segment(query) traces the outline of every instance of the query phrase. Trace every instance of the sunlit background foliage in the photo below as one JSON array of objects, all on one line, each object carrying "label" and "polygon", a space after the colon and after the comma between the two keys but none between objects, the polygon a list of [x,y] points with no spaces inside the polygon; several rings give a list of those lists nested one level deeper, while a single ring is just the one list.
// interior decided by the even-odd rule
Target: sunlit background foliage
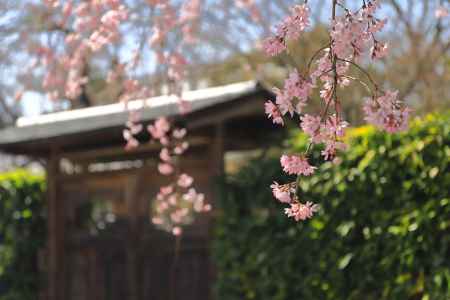
[{"label": "sunlit background foliage", "polygon": [[25,170],[19,170],[0,175],[0,300],[16,300],[37,299],[41,285],[45,283],[45,277],[38,272],[39,250],[45,246],[46,236],[45,197],[45,190],[44,177],[35,175]]}]

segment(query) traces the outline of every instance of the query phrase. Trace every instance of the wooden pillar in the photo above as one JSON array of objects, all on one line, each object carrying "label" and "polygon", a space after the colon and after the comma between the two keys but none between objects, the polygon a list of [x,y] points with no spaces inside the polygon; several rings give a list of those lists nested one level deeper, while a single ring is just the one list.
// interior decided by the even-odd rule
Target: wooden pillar
[{"label": "wooden pillar", "polygon": [[[211,176],[209,186],[214,187],[215,185],[216,179],[218,176],[222,176],[225,172],[225,152],[226,134],[225,125],[222,121],[214,127],[214,133],[211,147],[210,148],[210,172]],[[206,269],[208,270],[208,275],[202,283],[207,287],[208,299],[213,299],[212,290],[212,284],[215,280],[216,276],[216,268],[214,264],[210,261],[209,256],[209,249],[208,240],[205,240],[205,250],[208,260]],[[213,205],[213,211],[216,206],[216,202],[214,198],[214,188],[210,192],[208,199],[209,203]],[[208,218],[207,221],[208,234],[212,237],[212,231],[214,219],[212,218]]]},{"label": "wooden pillar", "polygon": [[214,133],[213,142],[211,146],[211,155],[212,175],[213,177],[220,176],[224,174],[224,165],[225,143],[225,125],[222,121],[214,127]]},{"label": "wooden pillar", "polygon": [[138,194],[140,178],[141,173],[131,175],[126,181],[125,198],[128,207],[129,221],[129,233],[126,242],[127,271],[128,295],[127,299],[132,300],[140,300],[139,295],[140,291],[138,271],[139,257],[138,258],[139,236],[139,232],[138,221],[139,217],[138,212],[139,207],[138,204]]},{"label": "wooden pillar", "polygon": [[58,197],[58,191],[59,159],[56,151],[52,150],[49,160],[47,162],[47,193],[48,215],[48,300],[60,300],[65,299],[65,289],[66,279],[64,267],[65,244],[64,237],[64,200]]}]

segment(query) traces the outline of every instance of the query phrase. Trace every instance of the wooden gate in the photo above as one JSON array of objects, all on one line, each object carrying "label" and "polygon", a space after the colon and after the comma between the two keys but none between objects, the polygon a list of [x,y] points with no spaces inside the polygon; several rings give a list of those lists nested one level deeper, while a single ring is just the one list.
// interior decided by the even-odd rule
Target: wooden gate
[{"label": "wooden gate", "polygon": [[[126,244],[117,240],[91,240],[70,249],[67,253],[67,300],[109,300],[142,299],[162,300],[181,299],[192,300],[209,299],[209,272],[208,252],[204,241],[187,239],[181,242],[181,248],[176,261],[173,246],[173,239],[166,239],[162,241],[155,238],[144,241],[137,250],[138,255],[135,259],[127,253]],[[136,272],[134,275],[129,272]]]},{"label": "wooden gate", "polygon": [[181,239],[179,251],[175,252],[176,240],[172,235],[155,228],[149,220],[149,200],[147,196],[153,192],[148,186],[140,182],[141,178],[149,178],[142,174],[134,176],[120,176],[114,179],[101,179],[78,182],[64,187],[66,223],[65,238],[65,294],[67,300],[173,300],[177,299],[190,300],[210,300],[210,280],[211,276],[208,248],[208,231],[205,220],[201,220],[189,228]]}]

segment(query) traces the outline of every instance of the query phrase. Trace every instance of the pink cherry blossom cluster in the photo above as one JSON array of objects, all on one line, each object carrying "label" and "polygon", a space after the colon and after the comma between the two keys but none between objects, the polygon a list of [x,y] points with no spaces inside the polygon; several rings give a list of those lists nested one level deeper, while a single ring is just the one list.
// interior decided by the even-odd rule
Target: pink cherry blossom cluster
[{"label": "pink cherry blossom cluster", "polygon": [[305,157],[294,155],[282,155],[280,161],[284,171],[288,174],[291,174],[308,176],[313,174],[316,167],[311,166],[308,162],[308,161]]},{"label": "pink cherry blossom cluster", "polygon": [[93,31],[89,38],[90,46],[93,51],[97,51],[101,49],[105,46],[118,40],[119,25],[128,18],[128,12],[123,5],[116,6],[118,7],[113,7],[105,13],[104,13],[100,19],[100,23],[97,29]]},{"label": "pink cherry blossom cluster", "polygon": [[160,152],[160,162],[158,165],[159,172],[163,175],[175,178],[174,183],[161,187],[155,201],[152,221],[155,225],[176,235],[182,234],[182,226],[190,224],[194,221],[194,214],[211,210],[211,206],[205,202],[205,198],[203,194],[197,192],[192,186],[194,179],[189,175],[184,173],[180,174],[176,159],[188,149],[188,143],[182,139],[186,136],[186,129],[175,128],[171,131],[171,124],[164,118],[160,118],[147,128],[152,137],[160,142],[163,147]]},{"label": "pink cherry blossom cluster", "polygon": [[297,221],[305,220],[311,218],[319,209],[318,205],[308,201],[304,204],[299,201],[296,192],[297,186],[296,182],[283,185],[279,185],[276,181],[271,186],[274,197],[282,203],[291,205],[290,207],[285,209],[285,213],[288,217],[292,217]]},{"label": "pink cherry blossom cluster", "polygon": [[[182,99],[182,85],[183,81],[186,77],[186,73],[187,59],[180,53],[183,45],[195,43],[196,39],[195,34],[200,11],[200,0],[194,0],[185,1],[182,6],[178,15],[175,7],[171,5],[169,1],[157,0],[153,0],[148,2],[153,10],[158,11],[159,15],[155,19],[153,27],[153,33],[149,40],[149,44],[155,52],[159,64],[166,66],[166,72],[168,80],[168,93],[177,97],[180,113],[184,114],[190,112],[190,104]],[[183,39],[177,47],[165,51],[170,33],[181,31]]]},{"label": "pink cherry blossom cluster", "polygon": [[435,16],[437,19],[444,18],[448,17],[450,14],[449,9],[446,7],[442,5],[441,5],[437,7],[435,11]]},{"label": "pink cherry blossom cluster", "polygon": [[147,127],[148,131],[154,139],[159,141],[163,147],[160,153],[160,158],[161,162],[158,166],[158,170],[164,175],[173,175],[175,168],[175,161],[173,155],[179,156],[183,154],[187,150],[189,146],[188,142],[184,140],[186,133],[186,129],[175,129],[171,131],[171,125],[165,117],[158,119],[152,124]]},{"label": "pink cherry blossom cluster", "polygon": [[320,151],[325,160],[334,160],[339,151],[347,150],[347,145],[341,141],[345,134],[345,129],[348,125],[347,121],[340,120],[335,114],[328,116],[323,122],[321,117],[306,114],[300,118],[301,122],[300,127],[310,138],[311,144],[324,144],[324,150]]},{"label": "pink cherry blossom cluster", "polygon": [[[135,79],[129,78],[125,78],[127,77],[126,73],[122,76],[123,80],[121,93],[119,96],[119,101],[123,102],[127,108],[128,106],[128,101],[135,99],[139,99],[151,97],[153,95],[152,91],[148,87],[144,86]],[[120,73],[114,73],[114,71],[108,74],[110,80],[116,76],[120,76]],[[130,67],[130,63],[123,65],[126,67]],[[120,65],[117,67],[120,68]]]},{"label": "pink cherry blossom cluster", "polygon": [[125,149],[130,150],[136,148],[139,144],[139,143],[135,136],[140,133],[143,129],[143,125],[139,122],[140,120],[140,115],[139,111],[130,111],[129,116],[129,118],[126,124],[126,129],[123,130],[123,136],[126,142],[127,142],[125,148]]},{"label": "pink cherry blossom cluster", "polygon": [[294,6],[291,10],[291,15],[287,16],[281,23],[277,25],[277,29],[275,35],[264,40],[263,44],[263,48],[269,55],[274,56],[279,54],[288,48],[287,41],[296,41],[309,25],[310,23],[309,16],[310,18],[310,9],[306,4]]},{"label": "pink cherry blossom cluster", "polygon": [[196,192],[194,188],[190,188],[193,181],[192,177],[185,174],[181,174],[176,184],[169,185],[161,188],[154,203],[153,212],[154,216],[152,219],[153,224],[164,230],[168,231],[177,236],[182,234],[183,231],[182,226],[189,225],[194,221],[196,213],[203,213],[211,210],[211,206],[205,203],[204,195]]},{"label": "pink cherry blossom cluster", "polygon": [[171,1],[159,0],[149,0],[148,3],[152,9],[159,12],[155,20],[153,27],[153,34],[150,40],[150,44],[154,47],[162,47],[167,36],[172,32],[179,30],[182,34],[182,42],[188,44],[195,43],[197,40],[196,35],[197,27],[199,20],[201,5],[201,0],[191,0],[183,1],[178,13],[176,7],[169,2]]},{"label": "pink cherry blossom cluster", "polygon": [[386,91],[384,95],[380,96],[374,100],[372,99],[368,99],[363,107],[365,114],[365,120],[381,129],[383,129],[391,133],[406,130],[408,125],[409,115],[411,110],[407,107],[403,107],[401,103],[397,99],[398,92]]},{"label": "pink cherry blossom cluster", "polygon": [[[283,185],[279,185],[276,181],[271,186],[274,197],[282,203],[289,204],[290,208],[285,208],[285,214],[297,221],[304,220],[311,218],[314,213],[318,211],[319,207],[318,205],[308,201],[304,204],[300,202],[297,193],[298,183],[294,182]],[[302,155],[283,155],[280,160],[283,170],[288,174],[293,174],[299,176],[309,176],[313,174],[316,168],[316,167],[310,165],[306,157]]]},{"label": "pink cherry blossom cluster", "polygon": [[375,17],[375,14],[380,5],[378,0],[372,0],[364,4],[361,9],[355,12],[345,9],[345,15],[337,17],[333,20],[330,36],[333,42],[332,50],[337,57],[341,59],[358,59],[371,48],[372,57],[377,58],[381,58],[387,54],[387,44],[380,42],[375,38],[375,34],[381,31],[385,25],[387,21],[386,19],[381,20]]},{"label": "pink cherry blossom cluster", "polygon": [[[387,53],[388,48],[387,44],[376,39],[376,34],[382,30],[387,21],[378,19],[375,15],[380,5],[378,0],[370,0],[362,1],[362,6],[355,11],[348,9],[339,0],[333,0],[331,27],[329,31],[330,43],[317,51],[312,57],[304,71],[294,70],[285,81],[283,89],[274,88],[275,103],[269,100],[265,104],[265,112],[274,123],[284,126],[286,117],[299,120],[299,126],[309,137],[310,143],[305,153],[288,155],[283,155],[280,160],[283,170],[288,174],[297,176],[297,181],[283,185],[275,183],[271,186],[275,198],[281,202],[291,204],[284,212],[297,221],[309,219],[319,207],[311,202],[301,203],[298,196],[298,182],[302,176],[311,176],[316,168],[308,163],[308,155],[315,145],[322,145],[321,154],[325,160],[339,162],[337,155],[348,147],[343,140],[348,123],[342,118],[341,101],[338,91],[339,88],[344,88],[354,82],[359,83],[369,90],[372,96],[363,107],[367,121],[389,132],[398,132],[406,129],[410,111],[398,98],[398,92],[383,92],[359,63],[365,57],[376,59],[383,58]],[[297,40],[309,25],[309,9],[306,3],[293,7],[291,15],[278,25],[275,34],[264,41],[263,48],[268,55],[289,55],[287,41]],[[304,113],[304,108],[313,97],[316,90],[322,102],[322,112],[317,115]],[[352,66],[364,75],[363,79],[351,77],[348,74]],[[338,9],[342,9],[342,15],[338,15]]]},{"label": "pink cherry blossom cluster", "polygon": [[201,4],[201,0],[193,0],[189,1],[185,1],[181,9],[181,13],[179,21],[181,25],[181,30],[183,35],[183,41],[188,44],[192,44],[197,42],[196,32],[197,32],[198,21],[200,13]]},{"label": "pink cherry blossom cluster", "polygon": [[128,19],[128,12],[125,6],[118,0],[82,1],[77,4],[71,0],[63,2],[47,0],[43,2],[55,17],[47,20],[49,28],[65,33],[64,44],[53,48],[36,41],[29,44],[29,52],[37,58],[37,63],[44,67],[45,73],[42,86],[50,99],[55,100],[65,98],[73,101],[82,93],[83,87],[88,81],[86,74],[87,62],[92,54],[99,51],[109,44],[117,42],[120,36],[119,25]]}]

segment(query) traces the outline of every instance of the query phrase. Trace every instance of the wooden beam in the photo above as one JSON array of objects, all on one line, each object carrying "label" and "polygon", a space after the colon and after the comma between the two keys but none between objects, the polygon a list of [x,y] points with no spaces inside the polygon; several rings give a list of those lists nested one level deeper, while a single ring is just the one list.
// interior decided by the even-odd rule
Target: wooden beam
[{"label": "wooden beam", "polygon": [[58,199],[58,189],[57,179],[59,172],[59,160],[57,157],[57,151],[53,149],[47,164],[47,188],[48,218],[48,300],[60,300],[65,298],[65,289],[66,279],[64,265],[64,249],[65,245],[64,236],[64,202],[62,199]]},{"label": "wooden beam", "polygon": [[[100,179],[108,177],[121,178],[131,175],[135,174],[136,172],[149,171],[159,175],[157,171],[157,163],[150,165],[150,164],[139,167],[116,170],[110,170],[98,172],[85,173],[67,174],[59,174],[57,181],[60,183],[72,183],[97,179]],[[192,168],[197,166],[203,163],[207,163],[202,155],[196,158],[188,157],[183,157],[182,162],[184,167],[188,168]],[[213,145],[210,142],[209,145]]]},{"label": "wooden beam", "polygon": [[[98,160],[104,158],[108,158],[113,157],[117,159],[123,156],[130,156],[152,152],[158,152],[161,148],[160,143],[145,143],[134,149],[130,150],[125,150],[124,146],[118,146],[105,148],[101,148],[91,149],[82,151],[66,152],[60,154],[61,158],[66,158],[73,161],[77,162],[81,161]],[[197,137],[192,137],[187,140],[192,147],[207,145],[211,143],[211,139],[206,136],[201,136]]]}]

